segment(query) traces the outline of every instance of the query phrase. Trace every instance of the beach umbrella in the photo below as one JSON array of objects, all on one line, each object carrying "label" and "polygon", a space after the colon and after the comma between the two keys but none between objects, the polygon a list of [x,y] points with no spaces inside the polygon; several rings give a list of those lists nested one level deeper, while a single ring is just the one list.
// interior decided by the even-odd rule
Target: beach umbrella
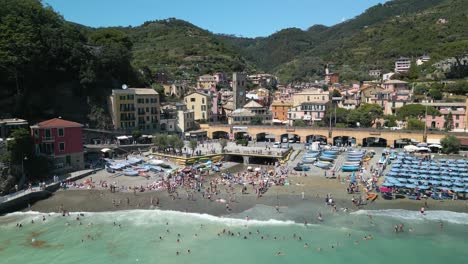
[{"label": "beach umbrella", "polygon": [[437,171],[433,170],[435,171],[430,171],[430,174],[433,175],[437,175],[441,172]]},{"label": "beach umbrella", "polygon": [[394,183],[394,186],[399,187],[404,187],[405,184],[401,183]]},{"label": "beach umbrella", "polygon": [[455,192],[465,192],[465,189],[461,188],[453,188],[451,189]]},{"label": "beach umbrella", "polygon": [[427,179],[431,178],[433,176],[427,175],[420,175],[420,178]]},{"label": "beach umbrella", "polygon": [[387,187],[393,187],[394,185],[393,184],[388,182],[384,182],[382,185],[382,186]]},{"label": "beach umbrella", "polygon": [[411,183],[418,183],[418,180],[416,179],[408,179],[407,181]]},{"label": "beach umbrella", "polygon": [[454,181],[463,181],[463,178],[459,177],[452,177],[451,179]]},{"label": "beach umbrella", "polygon": [[427,181],[433,185],[439,185],[440,183],[440,182],[435,180],[434,180]]},{"label": "beach umbrella", "polygon": [[418,185],[417,188],[421,190],[425,190],[429,189],[429,186],[422,185]]},{"label": "beach umbrella", "polygon": [[453,184],[450,182],[446,181],[442,181],[441,184],[443,186],[450,186]]},{"label": "beach umbrella", "polygon": [[451,177],[449,176],[441,176],[440,178],[444,180],[451,180]]},{"label": "beach umbrella", "polygon": [[458,182],[454,182],[453,185],[461,187],[464,187],[466,185],[464,183]]},{"label": "beach umbrella", "polygon": [[407,188],[414,189],[416,188],[416,185],[412,184],[405,184],[406,189]]}]

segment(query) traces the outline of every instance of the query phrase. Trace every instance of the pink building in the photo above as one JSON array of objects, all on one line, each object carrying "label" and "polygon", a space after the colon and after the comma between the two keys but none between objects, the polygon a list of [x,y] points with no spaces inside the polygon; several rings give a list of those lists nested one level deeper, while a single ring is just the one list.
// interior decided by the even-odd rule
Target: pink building
[{"label": "pink building", "polygon": [[82,125],[78,123],[57,118],[46,120],[30,127],[35,147],[36,154],[45,155],[53,161],[56,169],[71,169],[78,170],[84,168],[83,141]]},{"label": "pink building", "polygon": [[458,132],[466,132],[467,125],[468,121],[467,110],[468,102],[468,98],[466,102],[432,102],[422,103],[422,105],[431,106],[435,108],[441,112],[441,116],[436,116],[428,115],[425,120],[428,128],[435,129],[444,129],[446,120],[450,112],[452,115],[452,126],[451,131]]},{"label": "pink building", "polygon": [[314,124],[314,123],[322,120],[325,114],[326,108],[326,101],[322,102],[305,102],[299,105],[294,106],[288,111],[288,115],[289,125],[293,125],[294,120],[303,120],[309,124]]}]

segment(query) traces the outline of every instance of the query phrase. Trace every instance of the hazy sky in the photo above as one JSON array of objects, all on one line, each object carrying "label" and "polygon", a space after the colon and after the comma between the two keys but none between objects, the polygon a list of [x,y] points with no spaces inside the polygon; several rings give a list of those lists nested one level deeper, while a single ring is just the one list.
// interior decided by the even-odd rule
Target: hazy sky
[{"label": "hazy sky", "polygon": [[173,17],[188,21],[200,27],[215,33],[231,34],[248,37],[267,36],[279,30],[290,27],[296,27],[304,29],[316,24],[333,25],[360,14],[368,8],[378,3],[387,2],[383,0],[239,0],[233,1],[213,0],[85,0],[42,0],[51,6],[67,20],[93,27],[110,26],[137,26],[146,21],[162,19]]}]

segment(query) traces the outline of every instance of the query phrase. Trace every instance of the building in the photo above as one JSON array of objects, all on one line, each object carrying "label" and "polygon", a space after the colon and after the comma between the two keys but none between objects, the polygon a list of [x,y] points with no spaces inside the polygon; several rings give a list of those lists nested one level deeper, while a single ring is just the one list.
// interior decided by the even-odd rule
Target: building
[{"label": "building", "polygon": [[274,101],[271,105],[270,110],[272,114],[272,117],[273,123],[278,123],[288,121],[288,114],[289,110],[293,107],[293,102],[289,101]]},{"label": "building", "polygon": [[21,119],[16,118],[12,118],[10,119],[0,119],[0,139],[5,139],[10,136],[10,135],[15,129],[19,129],[23,128],[28,129],[28,121]]},{"label": "building", "polygon": [[467,110],[468,106],[468,99],[464,102],[423,102],[422,105],[431,106],[435,108],[441,112],[441,116],[434,116],[430,115],[426,116],[425,121],[428,129],[444,129],[450,112],[452,115],[452,126],[449,130],[456,132],[466,132],[468,120]]},{"label": "building", "polygon": [[325,67],[325,83],[331,85],[329,84],[339,83],[339,74],[337,73],[333,73],[329,71],[329,66],[328,63]]},{"label": "building", "polygon": [[171,103],[165,105],[161,107],[162,113],[161,111],[160,132],[175,133],[182,134],[194,128],[194,110],[189,110],[185,104],[181,103]]},{"label": "building", "polygon": [[293,105],[288,112],[289,125],[293,125],[295,120],[303,120],[309,124],[313,124],[318,121],[320,121],[324,118],[328,101],[317,101],[315,102],[304,102],[298,105]]},{"label": "building", "polygon": [[167,84],[163,85],[165,95],[170,96],[180,97],[184,95],[188,90],[189,88],[187,83],[175,83],[171,84]]},{"label": "building", "polygon": [[207,121],[205,120],[210,120],[211,117],[212,103],[211,95],[209,94],[198,92],[193,92],[188,94],[188,95],[184,97],[184,101],[187,107],[187,109],[195,111],[194,112],[194,120],[198,121],[202,120]]},{"label": "building", "polygon": [[83,136],[82,129],[83,125],[75,122],[64,120],[60,118],[56,118],[44,121],[30,127],[33,139],[36,154],[40,155],[44,155],[52,160],[56,169],[63,169],[67,170],[71,169],[76,170],[84,169],[83,140]]},{"label": "building", "polygon": [[238,109],[243,107],[246,103],[246,75],[242,73],[233,73],[232,83],[233,91],[233,97],[234,109]]},{"label": "building", "polygon": [[423,65],[426,62],[430,61],[431,57],[430,59],[430,56],[426,55],[424,55],[420,57],[416,60],[416,65],[421,66],[419,65]]},{"label": "building", "polygon": [[160,106],[159,95],[153,88],[130,88],[128,89],[118,89],[112,90],[112,94],[110,97],[110,110],[114,127],[115,129],[120,130],[133,131],[131,130],[152,131],[159,129],[160,111]]},{"label": "building", "polygon": [[382,75],[382,79],[383,81],[390,80],[393,75],[395,75],[395,73],[393,72],[388,72],[390,73],[386,73]]},{"label": "building", "polygon": [[404,81],[398,80],[387,80],[389,81],[385,81],[383,84],[384,89],[388,91],[395,92],[403,90],[409,90],[409,83]]},{"label": "building", "polygon": [[395,72],[400,73],[407,72],[411,66],[411,61],[409,58],[403,57],[401,57],[395,61]]},{"label": "building", "polygon": [[252,82],[252,84],[264,87],[269,86],[275,86],[277,83],[277,77],[271,74],[268,74],[265,73],[261,74],[257,74],[249,75],[248,74],[247,79]]},{"label": "building", "polygon": [[217,79],[215,76],[207,74],[206,74],[199,77],[197,83],[197,88],[200,89],[210,89],[216,87],[217,83]]},{"label": "building", "polygon": [[307,89],[292,95],[293,99],[293,105],[296,106],[300,105],[304,102],[327,102],[330,100],[330,96],[328,91],[324,91],[321,89],[310,88],[312,89]]},{"label": "building", "polygon": [[380,78],[382,75],[382,71],[380,70],[369,70],[368,75],[374,78]]}]

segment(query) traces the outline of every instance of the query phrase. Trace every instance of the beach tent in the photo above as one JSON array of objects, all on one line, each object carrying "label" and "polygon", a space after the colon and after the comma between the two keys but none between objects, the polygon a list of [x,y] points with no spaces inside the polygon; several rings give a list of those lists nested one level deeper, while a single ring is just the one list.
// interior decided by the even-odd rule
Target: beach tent
[{"label": "beach tent", "polygon": [[408,145],[404,147],[404,151],[405,150],[409,152],[413,152],[418,150],[419,148],[413,145]]}]

